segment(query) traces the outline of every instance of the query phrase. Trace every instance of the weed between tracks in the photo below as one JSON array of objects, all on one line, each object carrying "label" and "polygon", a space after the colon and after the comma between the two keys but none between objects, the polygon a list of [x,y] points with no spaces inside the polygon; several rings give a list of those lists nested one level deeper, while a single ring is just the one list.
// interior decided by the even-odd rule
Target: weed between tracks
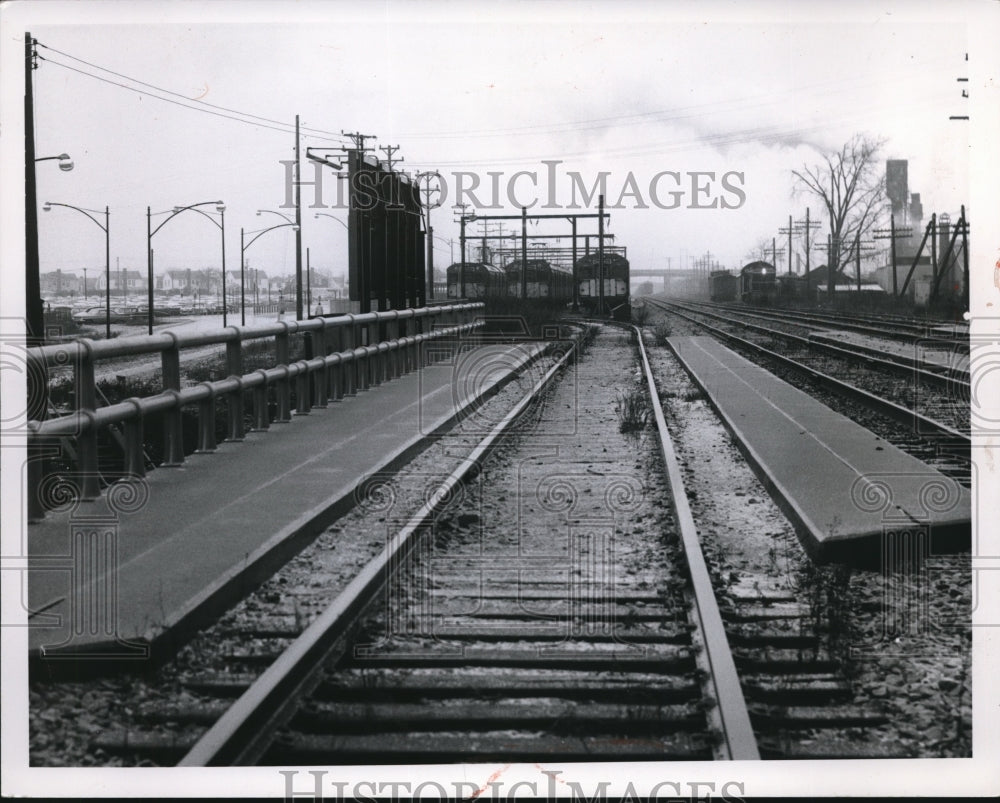
[{"label": "weed between tracks", "polygon": [[794,581],[797,589],[809,606],[810,619],[815,633],[822,638],[830,654],[838,663],[843,671],[850,677],[852,664],[850,648],[854,634],[851,613],[854,601],[854,595],[851,586],[852,569],[849,565],[839,564],[820,566],[804,555],[799,561],[794,571]]},{"label": "weed between tracks", "polygon": [[637,432],[646,428],[651,410],[644,388],[640,387],[626,391],[618,391],[616,395],[615,411],[619,424],[619,431],[623,433]]},{"label": "weed between tracks", "polygon": [[656,326],[654,330],[654,337],[658,346],[666,346],[668,338],[672,336],[672,330],[669,324],[665,321],[660,321]]}]

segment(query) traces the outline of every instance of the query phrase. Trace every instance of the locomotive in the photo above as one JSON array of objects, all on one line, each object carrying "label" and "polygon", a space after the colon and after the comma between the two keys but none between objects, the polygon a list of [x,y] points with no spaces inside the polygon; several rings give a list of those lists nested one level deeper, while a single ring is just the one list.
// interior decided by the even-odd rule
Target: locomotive
[{"label": "locomotive", "polygon": [[[618,253],[605,252],[603,258],[603,272],[604,312],[608,312],[629,302],[630,289],[629,280],[629,261]],[[595,252],[576,260],[576,278],[578,285],[578,296],[580,306],[591,314],[599,313],[600,297],[599,275],[600,265],[600,255]]]},{"label": "locomotive", "polygon": [[776,274],[775,267],[769,263],[762,261],[755,261],[744,266],[740,272],[739,283],[739,293],[741,300],[746,303],[758,305],[767,305],[773,302],[776,292]]}]

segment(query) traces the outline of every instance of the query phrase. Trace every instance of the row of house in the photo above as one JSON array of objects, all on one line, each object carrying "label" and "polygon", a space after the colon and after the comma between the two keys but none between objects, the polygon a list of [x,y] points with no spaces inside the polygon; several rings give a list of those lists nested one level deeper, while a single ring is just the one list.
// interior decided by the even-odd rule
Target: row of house
[{"label": "row of house", "polygon": [[[148,292],[147,273],[128,269],[112,270],[108,276],[102,267],[76,273],[59,270],[40,274],[41,294],[49,296],[72,296],[106,292],[109,282],[111,293],[136,294]],[[223,289],[222,272],[214,269],[189,270],[170,270],[154,275],[154,290],[172,295],[220,295]],[[248,267],[241,278],[240,270],[226,271],[225,284],[226,294],[238,294],[243,280],[245,290],[260,295],[291,295],[295,293],[295,275],[268,277],[265,271]],[[312,268],[303,279],[314,293],[335,298],[347,297],[346,280],[342,277],[329,275]]]}]

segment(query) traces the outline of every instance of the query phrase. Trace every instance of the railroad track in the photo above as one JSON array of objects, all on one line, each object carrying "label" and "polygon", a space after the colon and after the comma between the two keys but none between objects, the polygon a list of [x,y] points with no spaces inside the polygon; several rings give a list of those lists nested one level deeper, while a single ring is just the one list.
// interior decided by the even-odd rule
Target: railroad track
[{"label": "railroad track", "polygon": [[[826,313],[814,311],[807,312],[772,308],[767,310],[767,314],[772,318],[837,329],[842,329],[884,338],[893,339],[911,343],[930,340],[951,348],[958,348],[968,353],[968,341],[957,338],[946,338],[934,328],[955,325],[945,321],[935,321],[921,322],[913,319],[897,318],[888,318],[876,319],[860,316]],[[730,312],[747,312],[743,309],[729,304],[699,302],[699,306],[709,307]]]},{"label": "railroad track", "polygon": [[[950,393],[964,393],[967,399],[970,386],[970,376],[968,368],[953,364],[939,363],[854,343],[835,344],[752,323],[746,319],[752,319],[790,324],[797,326],[805,325],[800,319],[785,318],[777,314],[767,314],[717,305],[670,302],[675,307],[748,329],[814,351],[880,368],[911,378],[925,386],[938,388]],[[739,314],[737,319],[718,310]],[[956,341],[940,341],[952,347]]]},{"label": "railroad track", "polygon": [[[688,313],[684,305],[652,300],[654,306],[675,315],[723,340],[753,354],[755,359],[767,361],[793,373],[806,376],[822,388],[876,413],[905,428],[892,434],[891,442],[942,471],[968,487],[971,481],[968,465],[968,456],[971,445],[970,435],[955,426],[833,376],[821,370],[715,326]],[[697,314],[719,319],[730,324],[756,329],[762,328],[721,316],[697,310]],[[955,411],[955,398],[946,396],[938,407],[950,413]],[[774,331],[775,336],[793,337]],[[967,398],[959,392],[958,399]],[[928,403],[924,409],[935,407]]]},{"label": "railroad track", "polygon": [[[578,760],[751,759],[761,756],[830,757],[819,731],[874,726],[885,719],[879,712],[851,704],[850,686],[809,624],[810,611],[784,588],[761,588],[717,602],[641,339],[634,382],[649,393],[656,435],[628,442],[582,406],[565,454],[538,446],[553,429],[565,436],[565,401],[606,393],[621,381],[607,374],[636,366],[634,346],[606,327],[593,347],[601,358],[576,362],[574,384],[556,380],[574,357],[572,351],[550,369],[413,515],[392,530],[385,549],[302,634],[264,624],[246,631],[247,647],[227,657],[221,669],[189,679],[186,686],[199,702],[153,714],[156,732],[144,743],[161,761],[178,760],[181,766],[400,763],[548,759]],[[512,434],[528,410],[543,407],[529,439]],[[143,735],[101,743],[108,752],[143,749]],[[613,471],[622,454],[634,471]],[[487,521],[518,522],[492,531]]]}]

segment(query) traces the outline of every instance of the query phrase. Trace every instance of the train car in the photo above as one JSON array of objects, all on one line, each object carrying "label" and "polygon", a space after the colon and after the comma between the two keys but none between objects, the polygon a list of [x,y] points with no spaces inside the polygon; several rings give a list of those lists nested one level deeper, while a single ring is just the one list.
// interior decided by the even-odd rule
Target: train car
[{"label": "train car", "polygon": [[[620,254],[606,252],[603,257],[604,313],[629,303],[630,292],[629,261]],[[592,253],[577,260],[576,265],[576,279],[578,286],[578,294],[580,306],[592,314],[597,313],[600,302],[600,286],[599,282],[600,258],[599,253]]]},{"label": "train car", "polygon": [[793,306],[803,304],[814,303],[815,299],[816,289],[814,285],[810,285],[802,276],[784,274],[777,277],[777,287],[776,298],[780,304]]},{"label": "train car", "polygon": [[569,272],[553,266],[547,261],[538,259],[534,260],[529,259],[524,263],[526,267],[526,275],[522,277],[522,264],[520,260],[515,260],[506,265],[507,291],[509,296],[518,298],[522,297],[522,282],[526,282],[527,298],[533,298],[555,300],[564,300],[572,296],[572,276]]},{"label": "train car", "polygon": [[709,277],[709,297],[712,302],[723,303],[729,303],[736,300],[740,283],[739,277],[727,270],[712,271]]},{"label": "train car", "polygon": [[[451,264],[447,269],[447,298],[452,299],[466,298],[471,299],[479,299],[502,296],[506,295],[507,281],[507,274],[502,268],[486,263],[473,263],[468,262]],[[464,294],[463,291],[463,277],[464,279]]]},{"label": "train car", "polygon": [[776,290],[776,272],[774,266],[764,261],[756,261],[743,266],[740,275],[740,297],[743,302],[756,305],[769,305],[774,301]]}]

